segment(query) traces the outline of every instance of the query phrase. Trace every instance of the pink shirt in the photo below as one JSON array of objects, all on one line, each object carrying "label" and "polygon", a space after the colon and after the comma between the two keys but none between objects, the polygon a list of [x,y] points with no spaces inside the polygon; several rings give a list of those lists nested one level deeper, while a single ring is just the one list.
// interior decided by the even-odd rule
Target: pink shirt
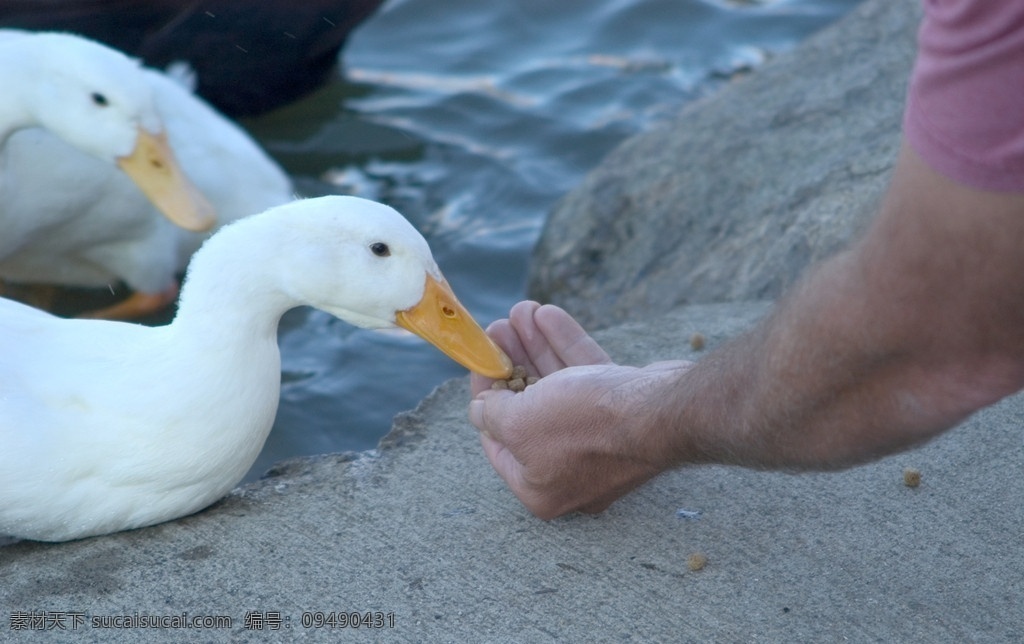
[{"label": "pink shirt", "polygon": [[911,79],[904,119],[904,132],[911,146],[933,169],[954,180],[983,190],[1024,192],[1024,0],[924,0],[925,15],[918,37],[918,56]]}]

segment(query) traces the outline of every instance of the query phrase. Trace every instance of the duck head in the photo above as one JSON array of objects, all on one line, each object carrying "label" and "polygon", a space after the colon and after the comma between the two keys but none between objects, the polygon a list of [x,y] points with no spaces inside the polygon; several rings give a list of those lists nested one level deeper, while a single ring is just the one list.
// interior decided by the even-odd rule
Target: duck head
[{"label": "duck head", "polygon": [[214,210],[182,172],[167,142],[163,127],[153,102],[153,93],[138,63],[111,49],[89,40],[66,34],[45,33],[28,35],[14,42],[26,58],[26,68],[34,69],[28,93],[31,97],[31,110],[37,123],[79,150],[119,166],[161,212],[180,227],[195,231],[206,231],[215,223]]},{"label": "duck head", "polygon": [[459,301],[439,269],[424,238],[403,216],[388,206],[356,197],[334,196],[300,201],[273,209],[285,230],[274,241],[282,250],[281,257],[288,265],[277,272],[287,276],[283,287],[294,300],[319,308],[353,325],[365,328],[401,327],[418,335],[470,370],[492,378],[506,378],[511,372],[512,362],[482,329]]}]

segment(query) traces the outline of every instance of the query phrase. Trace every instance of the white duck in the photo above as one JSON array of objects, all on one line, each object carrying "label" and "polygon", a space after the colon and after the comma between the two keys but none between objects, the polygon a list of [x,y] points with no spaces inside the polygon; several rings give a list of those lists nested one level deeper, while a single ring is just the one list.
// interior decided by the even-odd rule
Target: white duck
[{"label": "white duck", "polygon": [[[71,35],[0,30],[0,82],[5,88],[0,105],[0,277],[15,281],[52,282],[75,285],[104,285],[121,278],[148,295],[169,291],[180,260],[174,228],[154,216],[150,201],[179,226],[191,230],[208,230],[214,222],[213,210],[183,174],[169,148],[158,104],[163,100],[167,114],[177,114],[186,98],[198,103],[187,91],[117,52],[96,43]],[[205,138],[231,130],[226,147],[237,150],[237,131],[203,104],[186,113],[185,120],[192,128],[171,134],[174,142],[188,141],[198,129]],[[248,214],[274,204],[246,204]],[[191,158],[200,156],[192,147]],[[211,144],[204,151],[219,149]]]},{"label": "white duck", "polygon": [[195,254],[184,282],[177,317],[166,327],[149,327],[122,322],[61,318],[0,298],[0,534],[36,540],[61,541],[154,524],[195,512],[222,497],[246,474],[271,430],[279,399],[280,371],[277,326],[283,312],[298,305],[313,305],[359,327],[375,328],[401,326],[427,339],[469,369],[500,379],[512,372],[509,360],[457,301],[439,270],[424,239],[399,213],[384,205],[353,197],[334,196],[293,202],[224,227]]}]

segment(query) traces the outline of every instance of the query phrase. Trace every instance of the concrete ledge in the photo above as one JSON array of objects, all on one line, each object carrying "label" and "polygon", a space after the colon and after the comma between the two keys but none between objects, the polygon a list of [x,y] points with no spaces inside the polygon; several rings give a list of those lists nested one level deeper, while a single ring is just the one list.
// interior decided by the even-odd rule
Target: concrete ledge
[{"label": "concrete ledge", "polygon": [[[1024,593],[1024,564],[1017,542],[1024,529],[1021,433],[1024,398],[1009,399],[920,450],[843,473],[794,476],[716,467],[690,468],[666,474],[597,517],[579,515],[544,523],[527,514],[489,467],[466,417],[467,379],[445,383],[412,413],[401,416],[377,453],[300,459],[281,464],[268,479],[246,486],[212,508],[188,518],[147,529],[56,545],[23,542],[0,548],[0,604],[8,611],[81,611],[87,615],[229,615],[234,621],[229,637],[226,631],[100,630],[86,625],[61,640],[78,642],[138,641],[140,637],[170,641],[327,639],[352,635],[301,627],[303,611],[371,610],[394,613],[395,627],[358,635],[388,641],[875,641],[1017,641],[1024,635],[1020,598]],[[659,319],[613,328],[599,336],[619,362],[642,363],[667,354],[695,357],[678,339],[700,330],[713,346],[747,327],[767,309],[762,303],[683,307]],[[290,622],[287,633],[245,631],[246,611],[277,611]],[[903,467],[918,467],[924,478],[916,490],[903,486]],[[697,551],[709,558],[705,570],[689,571],[686,558]],[[4,640],[26,641],[39,633],[10,631],[4,614]],[[701,513],[695,518],[678,514],[680,509]]]}]

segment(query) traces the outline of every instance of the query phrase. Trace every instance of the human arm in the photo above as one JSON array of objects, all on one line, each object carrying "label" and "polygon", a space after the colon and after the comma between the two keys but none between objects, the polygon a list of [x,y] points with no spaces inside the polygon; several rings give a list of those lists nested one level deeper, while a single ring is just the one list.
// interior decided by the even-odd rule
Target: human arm
[{"label": "human arm", "polygon": [[534,308],[494,327],[495,339],[516,357],[537,358],[527,364],[545,378],[521,394],[486,391],[487,381],[474,377],[470,418],[480,429],[486,455],[517,496],[539,517],[550,518],[574,510],[597,511],[661,471],[690,463],[721,463],[773,469],[829,469],[849,466],[923,442],[1024,385],[1024,195],[976,190],[952,181],[931,170],[911,149],[903,146],[889,190],[872,225],[860,240],[810,273],[752,331],[710,353],[696,365],[635,369],[611,365],[595,350],[560,357],[566,368],[540,358],[585,341],[560,330],[576,324],[554,308]]},{"label": "human arm", "polygon": [[919,443],[958,423],[972,413],[1024,386],[1024,241],[1024,195],[980,191],[951,181],[931,170],[909,147],[903,146],[889,190],[871,227],[851,248],[828,261],[795,288],[760,326],[708,359],[679,382],[684,409],[665,411],[666,425],[686,428],[688,443],[679,462],[721,462],[768,468],[818,469],[849,466]]}]

